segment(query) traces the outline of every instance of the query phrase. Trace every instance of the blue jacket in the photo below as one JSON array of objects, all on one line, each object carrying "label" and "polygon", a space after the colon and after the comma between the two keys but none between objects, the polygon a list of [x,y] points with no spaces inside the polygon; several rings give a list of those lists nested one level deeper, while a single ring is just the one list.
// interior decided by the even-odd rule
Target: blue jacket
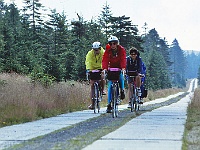
[{"label": "blue jacket", "polygon": [[126,72],[131,71],[137,71],[139,73],[143,73],[142,65],[142,61],[141,57],[136,57],[138,58],[134,61],[130,56],[127,56],[126,59]]}]

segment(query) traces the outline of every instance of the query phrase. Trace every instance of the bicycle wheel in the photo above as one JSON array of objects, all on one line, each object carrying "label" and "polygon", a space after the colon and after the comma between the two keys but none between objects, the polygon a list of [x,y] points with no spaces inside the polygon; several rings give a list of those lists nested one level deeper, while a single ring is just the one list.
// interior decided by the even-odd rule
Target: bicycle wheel
[{"label": "bicycle wheel", "polygon": [[97,83],[94,83],[94,94],[93,98],[94,104],[94,113],[100,112],[99,111],[99,104],[98,100],[99,92],[99,88]]},{"label": "bicycle wheel", "polygon": [[135,97],[134,92],[135,94],[134,89],[134,85],[131,85],[132,90],[131,88],[130,90],[132,91],[131,104],[131,112],[133,112],[134,108],[134,99]]},{"label": "bicycle wheel", "polygon": [[140,109],[141,104],[140,103],[141,99],[139,98],[142,98],[138,96],[138,90],[137,92],[137,96],[136,94],[137,98],[137,111],[141,110]]},{"label": "bicycle wheel", "polygon": [[100,110],[100,103],[102,99],[102,91],[100,85],[99,87],[98,94],[98,98],[97,102],[98,114]]},{"label": "bicycle wheel", "polygon": [[112,117],[114,118],[118,116],[118,112],[117,99],[118,99],[117,92],[117,86],[115,83],[112,88]]},{"label": "bicycle wheel", "polygon": [[137,94],[137,90],[136,89],[134,90],[135,92],[134,104],[135,106],[134,107],[135,111],[138,111],[139,109],[139,102]]}]

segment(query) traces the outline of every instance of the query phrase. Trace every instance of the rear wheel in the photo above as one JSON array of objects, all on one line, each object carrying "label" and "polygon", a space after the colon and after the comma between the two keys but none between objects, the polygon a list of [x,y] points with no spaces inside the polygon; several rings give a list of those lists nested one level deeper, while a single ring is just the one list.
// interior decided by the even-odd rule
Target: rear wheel
[{"label": "rear wheel", "polygon": [[98,86],[97,84],[94,84],[94,94],[93,98],[94,104],[94,113],[98,113],[97,112],[99,113],[99,107],[100,109],[98,99],[99,95],[99,91]]},{"label": "rear wheel", "polygon": [[98,94],[98,98],[97,102],[98,114],[100,111],[100,103],[102,99],[102,90],[100,85],[99,87]]},{"label": "rear wheel", "polygon": [[140,109],[140,103],[137,95],[136,97],[135,101],[136,99],[135,104],[135,111],[139,111]]},{"label": "rear wheel", "polygon": [[131,112],[135,111],[134,110],[134,97],[135,99],[134,90],[134,86],[132,84],[131,88],[133,89],[130,89],[132,93],[131,96],[132,94],[131,100],[131,104],[130,102],[131,108]]},{"label": "rear wheel", "polygon": [[135,95],[134,102],[135,106],[134,107],[135,111],[138,111],[139,109],[139,99],[138,98],[136,89],[134,90],[135,92],[134,97]]}]

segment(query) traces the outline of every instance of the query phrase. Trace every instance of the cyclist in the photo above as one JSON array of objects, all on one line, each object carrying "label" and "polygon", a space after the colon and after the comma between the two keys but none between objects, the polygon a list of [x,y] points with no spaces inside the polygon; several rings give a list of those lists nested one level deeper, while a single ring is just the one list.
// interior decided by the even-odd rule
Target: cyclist
[{"label": "cyclist", "polygon": [[[111,36],[108,40],[108,44],[106,45],[106,49],[104,54],[103,57],[102,64],[102,68],[107,71],[110,68],[119,68],[123,71],[125,72],[126,64],[126,52],[124,48],[120,45],[119,46],[119,41],[117,37],[115,36]],[[111,107],[111,85],[112,81],[108,81],[108,98],[107,113],[111,113],[112,108]],[[120,98],[123,99],[125,98],[124,87],[124,78],[122,73],[121,72],[119,80],[120,86]]]},{"label": "cyclist", "polygon": [[[131,82],[133,81],[133,77],[128,76],[128,72],[130,71],[134,71],[136,72],[135,77],[136,87],[138,92],[138,96],[141,97],[141,88],[140,90],[141,84],[141,78],[140,76],[142,72],[142,60],[137,49],[134,47],[129,50],[129,55],[126,59],[127,63],[126,61],[126,70],[127,76],[126,76],[128,87],[128,95],[129,103],[128,108],[132,107],[131,106],[130,103],[131,94],[132,94],[130,90],[131,88]],[[141,101],[140,103],[142,103]]]},{"label": "cyclist", "polygon": [[[102,58],[105,50],[102,47],[100,42],[94,42],[92,45],[92,50],[91,50],[87,53],[85,62],[86,68],[87,73],[92,70],[100,70],[102,71]],[[94,88],[93,83],[94,85],[94,80],[90,80],[90,81],[91,88],[90,97],[92,104],[87,107],[90,109],[94,109],[94,103],[92,99],[93,95]],[[104,75],[102,72],[101,76],[101,79],[100,84],[102,88],[101,87],[102,91],[102,94],[105,95],[104,87],[105,85]]]}]

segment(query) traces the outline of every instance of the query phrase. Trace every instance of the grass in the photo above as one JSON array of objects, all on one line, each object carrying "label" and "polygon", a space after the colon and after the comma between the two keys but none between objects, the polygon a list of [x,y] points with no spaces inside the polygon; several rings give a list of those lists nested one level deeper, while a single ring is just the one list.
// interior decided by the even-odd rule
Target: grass
[{"label": "grass", "polygon": [[89,87],[87,84],[70,81],[62,83],[57,83],[52,86],[48,88],[44,88],[43,86],[39,84],[33,85],[28,77],[16,74],[1,74],[0,77],[1,82],[0,87],[0,127],[10,125],[31,121],[39,119],[53,116],[64,113],[80,110],[87,109],[87,107],[90,102],[88,95],[89,95]]},{"label": "grass", "polygon": [[[41,84],[32,84],[27,76],[25,76],[13,73],[9,74],[4,73],[0,75],[0,127],[16,124],[27,122],[40,119],[58,115],[61,114],[75,111],[87,109],[87,108],[90,103],[89,95],[90,91],[90,86],[83,82],[83,83],[72,81],[63,82],[59,83],[56,83],[52,86],[48,88],[44,88]],[[148,91],[148,97],[143,100],[148,101],[158,98],[167,96],[183,90],[181,89],[166,89],[164,90],[152,91]],[[104,96],[104,100],[101,103],[101,107],[106,106],[107,102],[107,96]],[[128,103],[127,95],[123,103]]]},{"label": "grass", "polygon": [[194,96],[191,102],[188,107],[187,114],[187,122],[186,120],[184,135],[183,140],[183,144],[182,149],[185,150],[195,150],[200,149],[200,115],[200,88],[197,88],[194,93]]}]

